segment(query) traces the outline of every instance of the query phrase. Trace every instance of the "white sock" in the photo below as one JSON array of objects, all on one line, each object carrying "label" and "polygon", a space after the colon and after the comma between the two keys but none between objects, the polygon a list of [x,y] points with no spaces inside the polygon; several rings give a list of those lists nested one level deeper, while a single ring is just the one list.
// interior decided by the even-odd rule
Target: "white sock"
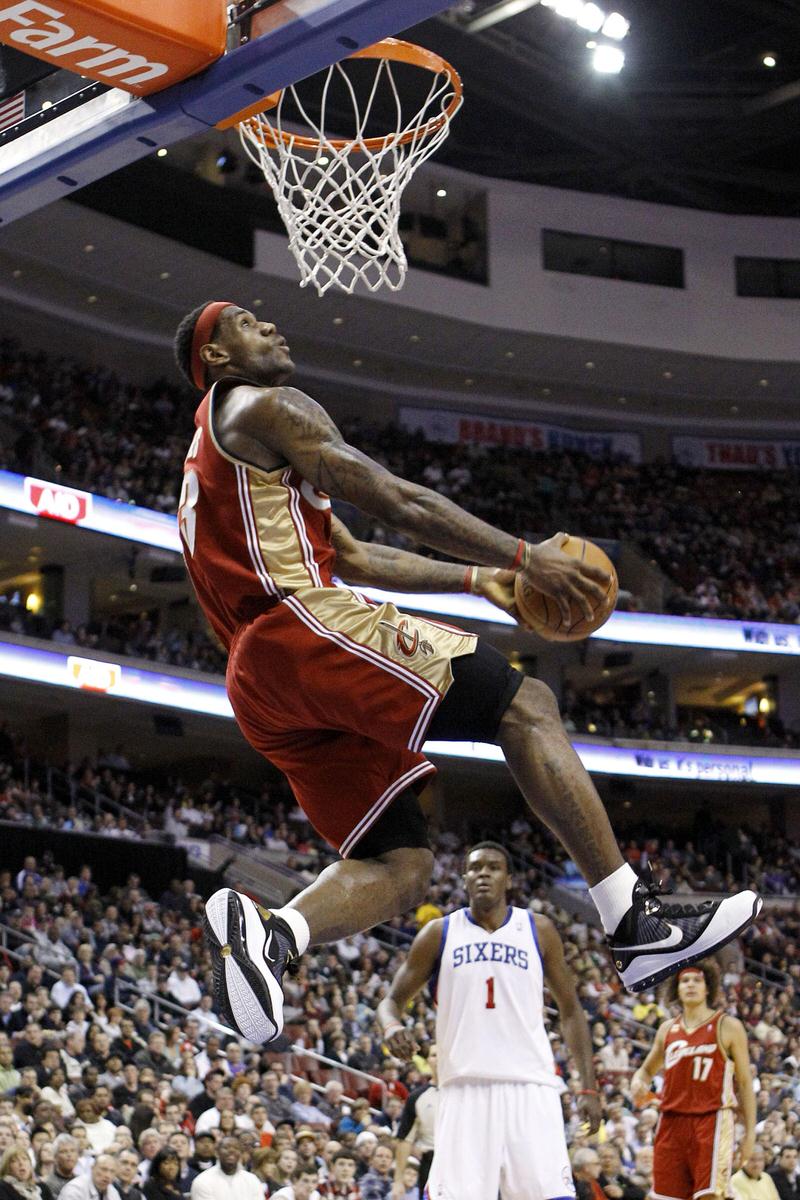
[{"label": "white sock", "polygon": [[299,955],[303,954],[308,947],[310,940],[310,929],[305,917],[295,908],[289,906],[272,910],[274,915],[281,918],[289,927],[293,933]]},{"label": "white sock", "polygon": [[632,891],[638,879],[630,864],[625,863],[588,890],[598,910],[605,932],[610,935],[615,931],[622,919],[632,906]]}]

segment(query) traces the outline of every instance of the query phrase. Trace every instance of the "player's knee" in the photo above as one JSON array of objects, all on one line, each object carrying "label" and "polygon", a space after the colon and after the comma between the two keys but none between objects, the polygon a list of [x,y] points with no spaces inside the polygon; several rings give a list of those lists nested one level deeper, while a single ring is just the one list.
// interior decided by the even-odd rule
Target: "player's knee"
[{"label": "player's knee", "polygon": [[421,847],[392,850],[379,857],[388,872],[387,885],[395,889],[398,897],[398,911],[404,911],[418,905],[425,899],[430,882],[434,859],[431,850]]},{"label": "player's knee", "polygon": [[504,716],[501,727],[504,732],[510,732],[517,728],[529,729],[533,726],[540,726],[554,724],[561,728],[560,714],[554,693],[549,686],[542,681],[531,677],[526,677],[516,694]]}]

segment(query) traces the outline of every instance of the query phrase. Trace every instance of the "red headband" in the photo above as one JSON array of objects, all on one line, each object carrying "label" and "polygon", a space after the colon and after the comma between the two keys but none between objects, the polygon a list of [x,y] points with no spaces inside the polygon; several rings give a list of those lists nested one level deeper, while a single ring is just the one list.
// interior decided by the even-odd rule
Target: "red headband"
[{"label": "red headband", "polygon": [[205,306],[196,323],[192,339],[191,358],[191,372],[193,381],[199,390],[205,390],[205,365],[200,356],[200,350],[209,340],[220,315],[225,308],[235,306],[232,302],[211,302]]},{"label": "red headband", "polygon": [[684,968],[678,972],[678,980],[687,974],[697,974],[704,978],[705,978],[703,971],[697,966],[691,965]]}]

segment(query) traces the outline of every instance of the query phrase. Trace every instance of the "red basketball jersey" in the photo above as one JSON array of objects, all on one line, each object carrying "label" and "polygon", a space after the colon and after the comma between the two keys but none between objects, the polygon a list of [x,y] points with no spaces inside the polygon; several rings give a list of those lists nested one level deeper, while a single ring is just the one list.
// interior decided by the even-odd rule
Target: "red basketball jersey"
[{"label": "red basketball jersey", "polygon": [[195,415],[196,431],[184,464],[184,475],[178,517],[186,564],[200,604],[214,631],[228,650],[236,628],[255,619],[287,591],[293,592],[304,587],[331,587],[335,552],[331,543],[330,498],[318,492],[289,465],[268,472],[230,456],[215,440],[213,427],[214,405],[237,380],[218,381],[199,405]]},{"label": "red basketball jersey", "polygon": [[661,1097],[661,1111],[698,1115],[735,1106],[735,1097],[733,1087],[733,1062],[721,1048],[719,1028],[723,1013],[718,1011],[700,1026],[690,1032],[686,1030],[680,1017],[673,1021],[666,1034],[664,1050],[664,1085]]}]

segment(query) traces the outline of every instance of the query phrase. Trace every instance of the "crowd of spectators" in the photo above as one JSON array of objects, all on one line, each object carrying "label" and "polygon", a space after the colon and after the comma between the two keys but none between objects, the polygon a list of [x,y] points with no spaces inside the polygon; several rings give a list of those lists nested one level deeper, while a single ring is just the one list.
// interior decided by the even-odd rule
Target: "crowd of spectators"
[{"label": "crowd of spectators", "polygon": [[[794,472],[713,472],[663,461],[635,464],[625,461],[597,461],[575,452],[531,452],[522,448],[444,445],[392,425],[376,428],[352,421],[343,432],[391,470],[442,492],[484,519],[536,539],[564,527],[594,538],[631,541],[668,579],[666,610],[671,612],[796,623],[800,617],[800,494]],[[165,382],[145,389],[126,384],[110,371],[28,351],[8,340],[0,341],[0,465],[166,512],[175,511],[195,399]],[[397,541],[397,535],[372,523],[359,530],[362,536]]]},{"label": "crowd of spectators", "polygon": [[[436,1080],[431,1058],[436,1016],[429,996],[420,995],[410,1015],[419,1049],[409,1065],[389,1058],[374,1012],[406,950],[408,937],[427,920],[465,902],[461,873],[464,848],[452,835],[440,837],[430,894],[419,909],[393,921],[398,941],[364,934],[309,952],[288,979],[285,1040],[266,1051],[243,1043],[220,1023],[210,997],[210,963],[201,932],[201,901],[191,881],[175,882],[154,898],[136,874],[102,897],[87,866],[73,877],[30,856],[15,870],[0,871],[0,923],[8,949],[0,965],[0,1197],[10,1200],[182,1200],[347,1197],[351,1200],[418,1199],[416,1145],[401,1177],[393,1178],[397,1140],[409,1133],[403,1110],[410,1092]],[[558,1028],[548,1034],[564,1084],[563,1109],[579,1196],[582,1183],[598,1177],[608,1200],[644,1200],[651,1183],[655,1108],[632,1109],[627,1084],[666,1011],[655,994],[631,996],[620,991],[599,929],[552,906],[535,865],[517,871],[512,902],[549,914],[560,930],[591,1029],[603,1102],[603,1120],[598,1137],[589,1139],[578,1112],[578,1079]],[[748,952],[782,961],[790,973],[777,982],[747,974],[738,958],[728,959],[723,978],[725,1002],[748,1026],[758,1105],[758,1140],[768,1168],[776,1168],[800,1132],[800,968],[792,951],[800,929],[800,908],[775,921],[767,908],[748,936]],[[537,834],[522,821],[506,834],[534,851]]]},{"label": "crowd of spectators", "polygon": [[89,622],[75,626],[68,620],[50,620],[43,614],[26,611],[22,603],[23,598],[17,589],[0,595],[0,630],[51,641],[61,646],[71,648],[70,653],[85,650],[97,650],[200,671],[211,674],[224,675],[228,657],[201,625],[199,617],[195,617],[189,628],[168,626],[156,608]]}]

